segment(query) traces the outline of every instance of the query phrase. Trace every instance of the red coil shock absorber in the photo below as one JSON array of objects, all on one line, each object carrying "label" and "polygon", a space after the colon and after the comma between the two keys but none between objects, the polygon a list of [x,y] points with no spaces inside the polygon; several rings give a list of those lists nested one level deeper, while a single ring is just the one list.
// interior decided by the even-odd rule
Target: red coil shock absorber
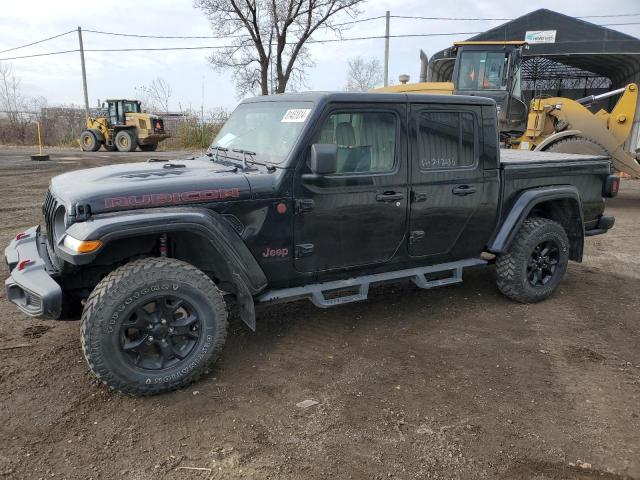
[{"label": "red coil shock absorber", "polygon": [[168,253],[168,242],[167,235],[168,234],[164,233],[160,235],[159,240],[159,252],[161,257],[166,257]]}]

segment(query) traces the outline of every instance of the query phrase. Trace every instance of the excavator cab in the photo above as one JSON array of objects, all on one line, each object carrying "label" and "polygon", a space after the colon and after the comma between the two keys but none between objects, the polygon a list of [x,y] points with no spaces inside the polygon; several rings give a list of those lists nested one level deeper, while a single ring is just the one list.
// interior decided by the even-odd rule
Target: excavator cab
[{"label": "excavator cab", "polygon": [[134,100],[125,100],[119,99],[117,100],[107,100],[106,103],[110,122],[112,126],[121,126],[126,124],[126,113],[141,113],[141,105],[140,101]]},{"label": "excavator cab", "polygon": [[521,79],[522,50],[526,42],[514,41],[504,42],[482,41],[455,42],[454,47],[457,52],[453,73],[454,95],[474,95],[491,98],[497,102],[499,129],[502,137],[520,137],[527,128],[527,106],[522,99],[520,77]]}]

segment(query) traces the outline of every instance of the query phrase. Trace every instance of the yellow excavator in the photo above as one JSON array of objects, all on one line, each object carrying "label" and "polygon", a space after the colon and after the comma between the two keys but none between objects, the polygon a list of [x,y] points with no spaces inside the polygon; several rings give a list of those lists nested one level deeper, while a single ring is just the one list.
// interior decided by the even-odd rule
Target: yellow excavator
[{"label": "yellow excavator", "polygon": [[108,151],[133,152],[139,147],[141,151],[155,151],[160,142],[169,137],[164,128],[164,121],[157,116],[142,112],[141,102],[137,100],[113,99],[106,101],[102,107],[106,110],[104,114],[88,118],[86,128],[80,135],[80,146],[83,151],[95,152],[103,146]]},{"label": "yellow excavator", "polygon": [[[421,82],[412,84],[406,83],[372,90],[378,92],[390,92],[473,95],[493,98],[497,103],[499,127],[502,145],[506,148],[555,152],[605,155],[611,157],[614,168],[636,178],[640,178],[640,165],[636,152],[626,152],[624,145],[631,133],[638,100],[638,85],[633,83],[612,91],[575,100],[569,98],[535,95],[528,106],[522,101],[521,78],[522,51],[527,42],[517,41],[465,41],[454,43],[455,62],[452,75],[452,82]],[[594,113],[588,108],[605,99],[620,95],[616,104],[610,112],[602,109]],[[421,77],[425,78],[427,58],[421,51],[422,69]]]}]

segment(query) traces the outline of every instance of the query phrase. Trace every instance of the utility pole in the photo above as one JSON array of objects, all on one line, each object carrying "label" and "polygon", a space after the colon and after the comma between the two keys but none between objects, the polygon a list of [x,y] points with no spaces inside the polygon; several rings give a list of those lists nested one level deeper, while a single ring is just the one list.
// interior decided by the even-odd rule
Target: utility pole
[{"label": "utility pole", "polygon": [[201,148],[204,148],[205,144],[204,143],[204,107],[205,85],[205,77],[203,74],[202,79],[202,91],[201,112]]},{"label": "utility pole", "polygon": [[82,73],[83,86],[84,96],[85,110],[86,118],[89,119],[89,106],[87,84],[85,62],[83,44],[82,35],[82,31],[80,26],[78,26],[77,31],[78,31],[79,47],[81,63]]},{"label": "utility pole", "polygon": [[388,86],[388,78],[389,56],[389,45],[390,23],[390,11],[386,11],[386,17],[385,38],[385,42],[384,65],[384,87]]}]

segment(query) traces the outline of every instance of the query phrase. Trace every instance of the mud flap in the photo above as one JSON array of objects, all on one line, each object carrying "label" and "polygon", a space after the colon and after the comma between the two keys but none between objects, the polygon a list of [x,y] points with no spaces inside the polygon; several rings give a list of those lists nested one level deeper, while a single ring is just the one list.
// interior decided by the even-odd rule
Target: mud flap
[{"label": "mud flap", "polygon": [[241,319],[252,331],[256,332],[256,322],[255,307],[253,298],[247,287],[238,273],[233,273],[233,282],[236,288],[236,299]]}]

